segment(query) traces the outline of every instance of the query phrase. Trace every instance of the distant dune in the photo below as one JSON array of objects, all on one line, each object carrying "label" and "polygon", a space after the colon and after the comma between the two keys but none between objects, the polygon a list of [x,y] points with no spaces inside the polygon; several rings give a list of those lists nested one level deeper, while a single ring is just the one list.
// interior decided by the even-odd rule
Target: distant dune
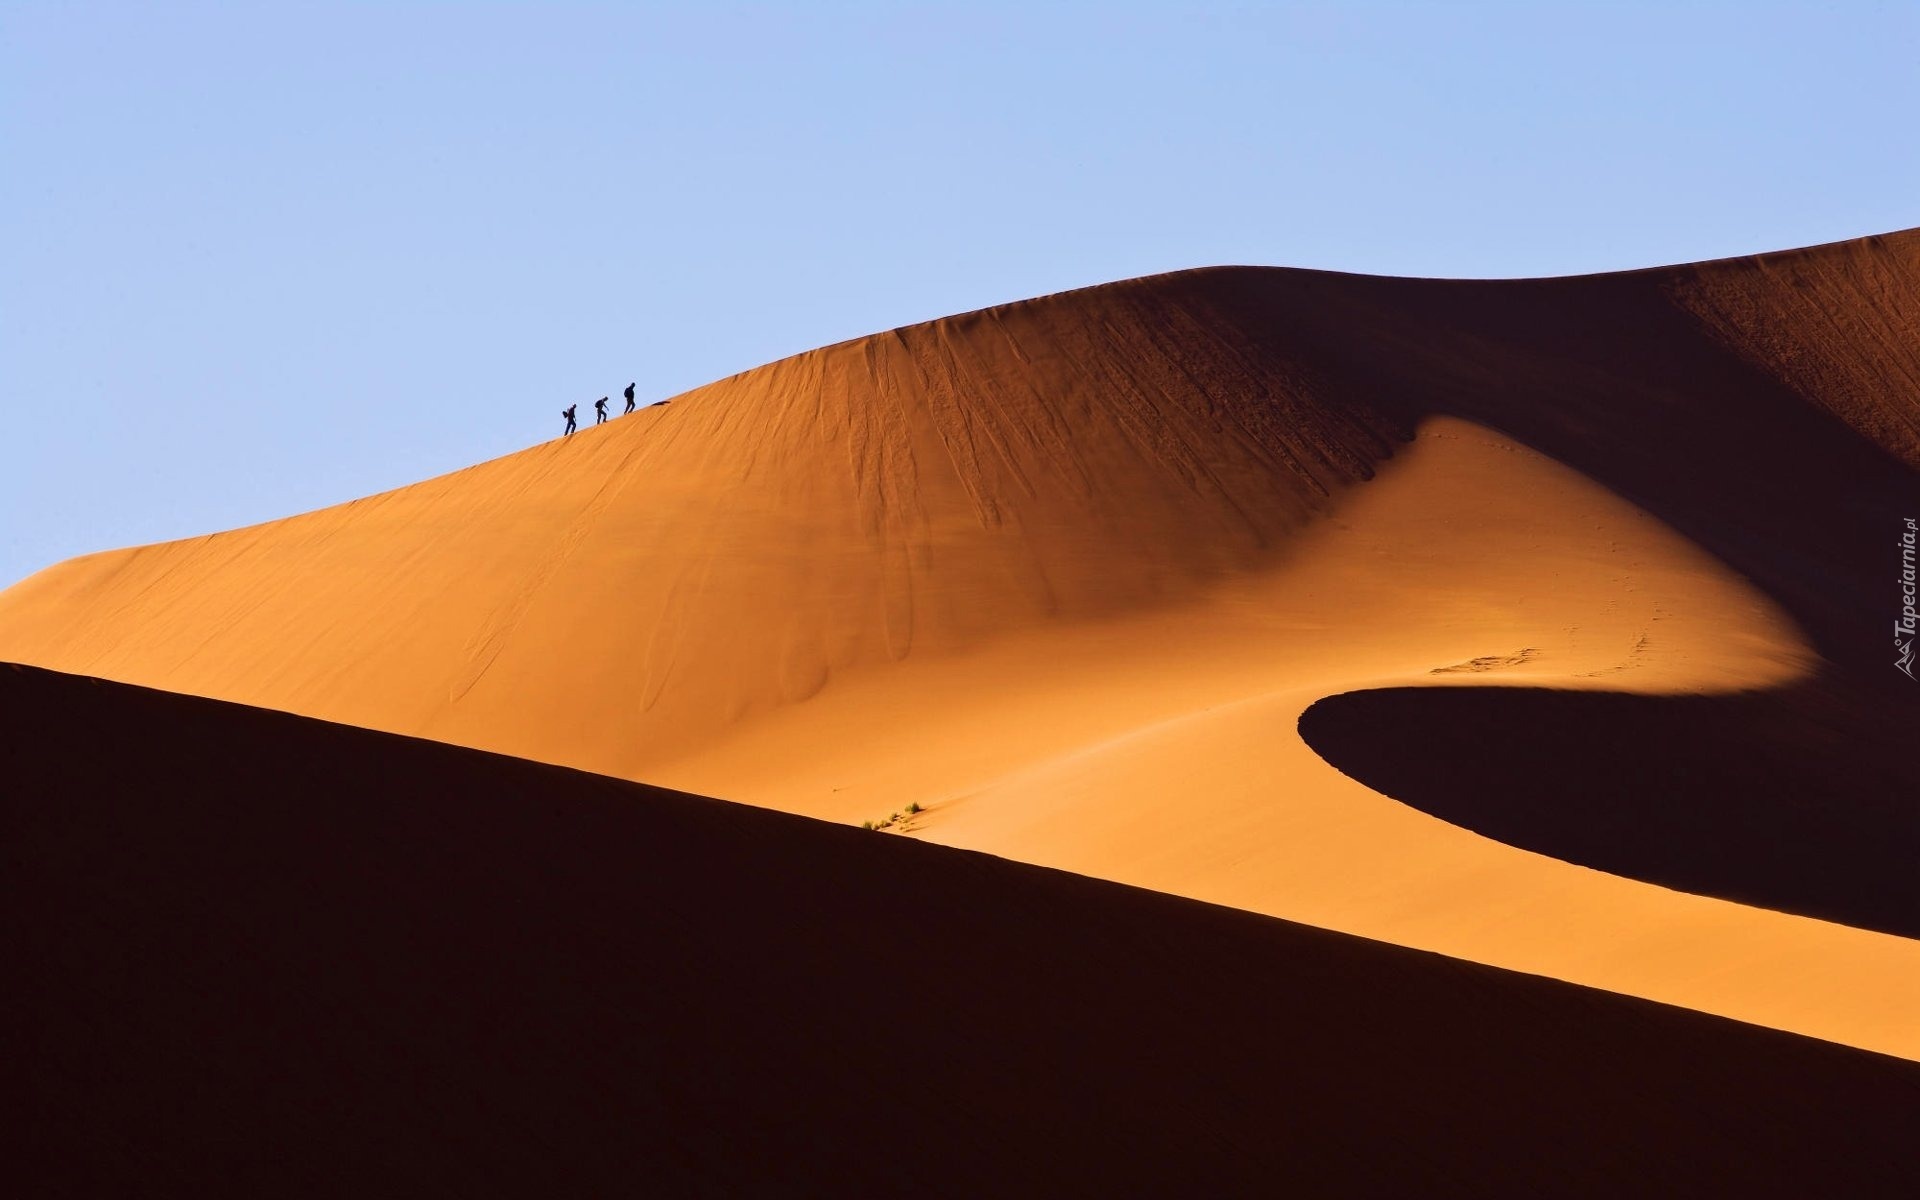
[{"label": "distant dune", "polygon": [[1920,515],[1920,231],[1756,258],[1572,279],[1457,283],[1243,267],[1192,271],[1066,293],[863,338],[761,367],[579,435],[381,496],[232,533],[74,559],[0,594],[0,657],[399,732],[916,836],[1920,1059],[1920,911],[1909,876],[1920,855],[1920,757],[1908,752],[1920,690],[1892,668],[1894,544],[1902,517]]},{"label": "distant dune", "polygon": [[1256,1195],[1903,1195],[1912,1178],[1920,1066],[1773,1031],[1034,867],[441,745],[37,670],[0,666],[5,873],[6,1052],[14,1194]]}]

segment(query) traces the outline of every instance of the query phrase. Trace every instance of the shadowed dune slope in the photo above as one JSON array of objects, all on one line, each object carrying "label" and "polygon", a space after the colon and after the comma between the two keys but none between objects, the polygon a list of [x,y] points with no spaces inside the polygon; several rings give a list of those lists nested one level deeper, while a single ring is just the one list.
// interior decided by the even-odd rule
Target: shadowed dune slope
[{"label": "shadowed dune slope", "polygon": [[608,1192],[663,1194],[1312,1194],[1899,1195],[1912,1178],[1920,1067],[1689,1012],[1019,864],[447,746],[38,670],[1,667],[4,951],[14,981],[3,1026],[15,1145],[5,1170],[21,1194],[186,1190],[201,1194]]}]

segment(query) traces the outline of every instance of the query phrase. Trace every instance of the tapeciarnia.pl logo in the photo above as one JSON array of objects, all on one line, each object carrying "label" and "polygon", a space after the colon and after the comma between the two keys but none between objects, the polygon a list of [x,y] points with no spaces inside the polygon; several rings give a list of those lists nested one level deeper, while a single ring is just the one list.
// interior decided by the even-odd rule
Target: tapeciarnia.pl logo
[{"label": "tapeciarnia.pl logo", "polygon": [[1900,615],[1894,623],[1896,658],[1895,667],[1914,680],[1916,622],[1920,619],[1916,613],[1916,541],[1920,534],[1916,527],[1916,518],[1905,518],[1901,541],[1901,559],[1900,588],[1902,600]]}]

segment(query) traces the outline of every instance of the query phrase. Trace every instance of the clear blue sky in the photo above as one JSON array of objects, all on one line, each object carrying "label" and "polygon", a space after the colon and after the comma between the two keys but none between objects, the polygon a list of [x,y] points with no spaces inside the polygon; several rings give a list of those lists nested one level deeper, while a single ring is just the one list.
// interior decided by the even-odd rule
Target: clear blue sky
[{"label": "clear blue sky", "polygon": [[637,383],[650,400],[822,343],[1002,301],[1161,270],[1220,263],[1299,265],[1375,273],[1486,276],[1586,273],[1811,244],[1920,224],[1920,5],[1905,3],[1354,3],[1237,5],[897,4],[39,4],[7,0],[0,26],[0,586],[72,554],[247,524],[401,485],[528,445],[558,432],[558,409]]}]

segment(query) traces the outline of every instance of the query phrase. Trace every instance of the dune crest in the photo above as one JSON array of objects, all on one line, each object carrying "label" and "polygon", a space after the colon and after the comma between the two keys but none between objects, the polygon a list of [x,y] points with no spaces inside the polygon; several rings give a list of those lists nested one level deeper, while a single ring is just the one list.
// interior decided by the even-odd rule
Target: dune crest
[{"label": "dune crest", "polygon": [[[1387,456],[1404,431],[1377,413],[1321,402],[1297,372],[1233,333],[1223,316],[1143,282],[974,314],[809,352],[687,394],[674,403],[421,485],[264,526],[65,563],[8,591],[2,638],[22,658],[204,694],[631,774],[754,713],[807,699],[840,671],[975,646],[1022,629],[1131,611],[1191,596],[1206,581],[1272,560],[1288,536]],[[72,597],[104,590],[95,619],[69,625]]]},{"label": "dune crest", "polygon": [[[1583,820],[1609,803],[1604,787],[1544,831],[1503,824],[1453,795],[1403,799],[1522,846],[1469,833],[1365,787],[1385,760],[1364,738],[1343,743],[1338,771],[1300,740],[1294,725],[1317,700],[1377,688],[1521,686],[1703,698],[1764,690],[1784,723],[1859,728],[1920,707],[1884,661],[1886,534],[1916,491],[1913,346],[1920,341],[1920,236],[1912,232],[1761,258],[1574,279],[1452,283],[1246,267],[1192,271],[1051,296],[827,347],[706,386],[659,408],[408,489],[246,530],[73,560],[0,594],[0,656],[503,752],[851,822],[926,803],[916,834],[1920,1058],[1915,942],[1834,922],[1905,928],[1838,880],[1848,861],[1779,886],[1758,857],[1725,876],[1625,858]],[[1867,795],[1920,787],[1920,764],[1849,759],[1844,736],[1810,748],[1821,803],[1846,807],[1852,837],[1901,845],[1912,824]],[[1602,724],[1591,743],[1631,756],[1622,729]],[[1528,800],[1524,776],[1501,778],[1505,809]],[[1809,799],[1791,790],[1752,798],[1782,811]]]}]

